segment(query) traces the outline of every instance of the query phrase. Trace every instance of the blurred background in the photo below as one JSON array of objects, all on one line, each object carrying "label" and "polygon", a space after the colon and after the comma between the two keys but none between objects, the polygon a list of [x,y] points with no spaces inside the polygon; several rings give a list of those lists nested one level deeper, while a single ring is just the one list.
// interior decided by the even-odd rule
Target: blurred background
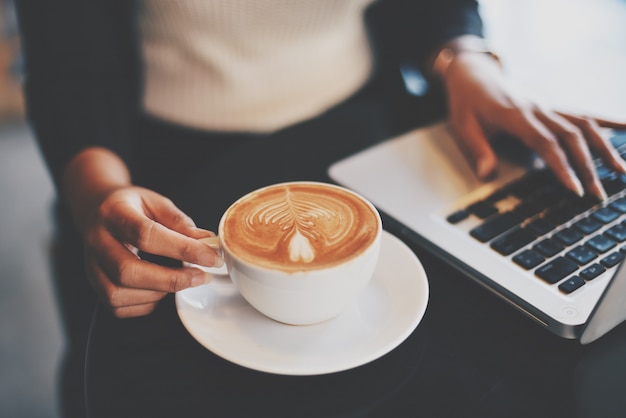
[{"label": "blurred background", "polygon": [[50,209],[53,197],[52,184],[32,136],[24,120],[24,108],[21,91],[21,69],[19,39],[12,0],[0,0],[0,418],[58,418],[56,395],[56,371],[62,348],[62,331],[49,278],[48,255],[52,231]]},{"label": "blurred background", "polygon": [[[52,236],[51,207],[54,196],[51,183],[31,133],[25,122],[21,86],[19,40],[12,0],[0,0],[0,418],[59,418],[56,388],[56,374],[62,347],[62,330],[55,304],[54,291],[51,287],[48,256]],[[487,33],[493,48],[500,53],[506,70],[524,93],[560,108],[588,111],[592,114],[626,120],[626,24],[626,0],[482,0],[481,5]]]}]

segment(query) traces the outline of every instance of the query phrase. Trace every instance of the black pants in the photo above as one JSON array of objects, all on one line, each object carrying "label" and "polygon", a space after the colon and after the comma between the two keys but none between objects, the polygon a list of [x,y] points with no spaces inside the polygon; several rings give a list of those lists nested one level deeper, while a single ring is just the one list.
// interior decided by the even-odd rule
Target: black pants
[{"label": "black pants", "polygon": [[[443,101],[438,97],[413,97],[405,93],[398,74],[389,73],[379,76],[351,98],[321,115],[270,134],[226,133],[200,131],[186,128],[145,116],[138,119],[136,139],[131,160],[131,169],[134,183],[154,190],[170,198],[201,227],[216,230],[221,214],[236,199],[247,192],[259,187],[276,182],[298,180],[330,181],[326,171],[331,163],[350,154],[417,125],[428,123],[443,116]],[[82,244],[63,205],[59,205],[57,243],[54,264],[57,293],[67,338],[67,348],[62,369],[62,397],[65,417],[78,417],[84,415],[83,386],[84,356],[90,321],[97,298],[84,277],[82,258]]]}]

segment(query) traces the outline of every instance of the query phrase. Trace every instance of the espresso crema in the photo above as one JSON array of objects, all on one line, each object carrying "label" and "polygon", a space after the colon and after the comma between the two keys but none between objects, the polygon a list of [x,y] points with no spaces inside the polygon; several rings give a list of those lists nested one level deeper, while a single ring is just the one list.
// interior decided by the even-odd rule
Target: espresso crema
[{"label": "espresso crema", "polygon": [[316,183],[291,183],[264,188],[238,199],[228,210],[224,218],[221,233],[224,243],[238,258],[261,267],[292,272],[331,267],[358,255],[367,249],[377,237],[380,220],[376,212],[368,204],[352,193],[337,187]]}]

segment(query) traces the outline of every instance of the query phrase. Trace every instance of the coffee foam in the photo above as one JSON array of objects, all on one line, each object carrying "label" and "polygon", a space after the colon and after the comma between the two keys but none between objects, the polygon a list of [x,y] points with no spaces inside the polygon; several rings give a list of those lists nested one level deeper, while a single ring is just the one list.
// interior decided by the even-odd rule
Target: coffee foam
[{"label": "coffee foam", "polygon": [[376,238],[379,227],[379,217],[369,205],[350,192],[336,187],[314,183],[292,183],[283,185],[272,186],[252,193],[237,201],[227,212],[221,234],[225,244],[241,259],[262,267],[293,272],[329,267],[338,264],[363,252]]}]

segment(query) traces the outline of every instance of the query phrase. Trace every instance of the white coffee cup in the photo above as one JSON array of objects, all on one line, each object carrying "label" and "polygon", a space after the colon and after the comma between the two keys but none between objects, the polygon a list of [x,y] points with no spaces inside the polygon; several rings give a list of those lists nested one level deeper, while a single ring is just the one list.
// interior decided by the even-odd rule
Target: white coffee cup
[{"label": "white coffee cup", "polygon": [[218,229],[219,244],[229,276],[244,298],[261,313],[277,321],[294,325],[304,325],[318,323],[335,317],[354,301],[371,279],[379,256],[382,231],[382,222],[376,208],[363,197],[343,187],[319,182],[287,182],[264,187],[241,197],[229,207],[221,218]]}]

